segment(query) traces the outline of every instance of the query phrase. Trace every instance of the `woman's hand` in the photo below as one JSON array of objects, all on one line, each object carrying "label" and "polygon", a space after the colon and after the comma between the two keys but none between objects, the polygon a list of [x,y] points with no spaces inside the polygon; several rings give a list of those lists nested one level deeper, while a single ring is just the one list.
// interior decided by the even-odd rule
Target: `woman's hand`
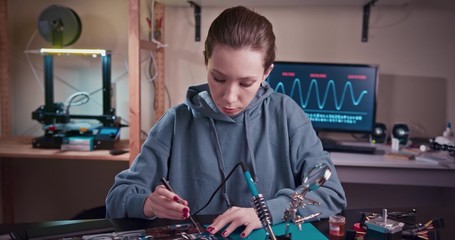
[{"label": "woman's hand", "polygon": [[224,237],[228,236],[240,226],[245,226],[245,228],[240,235],[243,238],[247,237],[254,229],[257,229],[263,227],[254,209],[250,208],[230,207],[227,211],[215,218],[212,224],[207,227],[207,231],[212,234],[215,234],[226,226],[225,230],[220,234]]},{"label": "woman's hand", "polygon": [[190,210],[188,206],[188,202],[186,200],[180,199],[180,197],[174,193],[166,189],[164,185],[158,185],[155,189],[147,198],[144,204],[143,210],[145,217],[154,217],[181,220],[188,218],[190,214]]}]

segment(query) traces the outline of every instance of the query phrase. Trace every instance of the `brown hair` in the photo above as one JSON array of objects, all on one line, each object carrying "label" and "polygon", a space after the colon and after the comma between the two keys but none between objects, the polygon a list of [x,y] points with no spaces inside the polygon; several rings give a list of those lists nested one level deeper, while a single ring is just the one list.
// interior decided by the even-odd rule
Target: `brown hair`
[{"label": "brown hair", "polygon": [[206,66],[212,54],[213,49],[216,44],[223,44],[233,48],[238,49],[247,47],[253,50],[264,52],[264,57],[263,61],[264,71],[268,69],[275,60],[275,52],[276,48],[275,43],[275,37],[272,25],[265,17],[243,6],[239,6],[225,9],[212,23],[209,29],[207,38],[205,42],[205,48],[204,55]]}]

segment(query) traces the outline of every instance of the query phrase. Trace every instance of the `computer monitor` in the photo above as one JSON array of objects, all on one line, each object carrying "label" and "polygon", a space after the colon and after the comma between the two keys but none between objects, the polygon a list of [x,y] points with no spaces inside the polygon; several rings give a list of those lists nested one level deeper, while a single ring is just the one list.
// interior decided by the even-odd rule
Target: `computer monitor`
[{"label": "computer monitor", "polygon": [[356,64],[326,63],[296,62],[289,62],[279,61],[274,63],[274,68],[269,76],[267,80],[271,86],[275,91],[288,95],[299,104],[309,117],[316,131],[356,133],[370,133],[374,130],[376,106],[376,98],[378,65]]}]

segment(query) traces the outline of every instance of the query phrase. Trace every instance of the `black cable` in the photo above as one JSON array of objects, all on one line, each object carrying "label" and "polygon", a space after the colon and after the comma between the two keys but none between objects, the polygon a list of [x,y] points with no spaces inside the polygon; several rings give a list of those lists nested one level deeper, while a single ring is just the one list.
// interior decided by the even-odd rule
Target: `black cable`
[{"label": "black cable", "polygon": [[240,166],[241,162],[238,162],[234,167],[229,173],[227,176],[222,182],[216,189],[212,194],[210,198],[206,204],[200,209],[193,214],[193,216],[195,216],[201,211],[207,207],[213,199],[215,195],[221,188],[231,176],[234,172],[235,169],[239,166]]},{"label": "black cable", "polygon": [[430,139],[430,148],[434,150],[448,151],[451,154],[455,154],[455,146],[444,144],[440,144],[435,141],[435,139]]}]

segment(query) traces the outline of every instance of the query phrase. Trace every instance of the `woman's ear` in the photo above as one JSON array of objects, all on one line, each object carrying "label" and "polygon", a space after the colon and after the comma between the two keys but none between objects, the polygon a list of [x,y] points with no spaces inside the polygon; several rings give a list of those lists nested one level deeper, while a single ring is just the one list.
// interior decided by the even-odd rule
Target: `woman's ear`
[{"label": "woman's ear", "polygon": [[264,81],[266,80],[273,69],[274,68],[274,64],[269,65],[271,66],[265,71],[263,82]]}]

